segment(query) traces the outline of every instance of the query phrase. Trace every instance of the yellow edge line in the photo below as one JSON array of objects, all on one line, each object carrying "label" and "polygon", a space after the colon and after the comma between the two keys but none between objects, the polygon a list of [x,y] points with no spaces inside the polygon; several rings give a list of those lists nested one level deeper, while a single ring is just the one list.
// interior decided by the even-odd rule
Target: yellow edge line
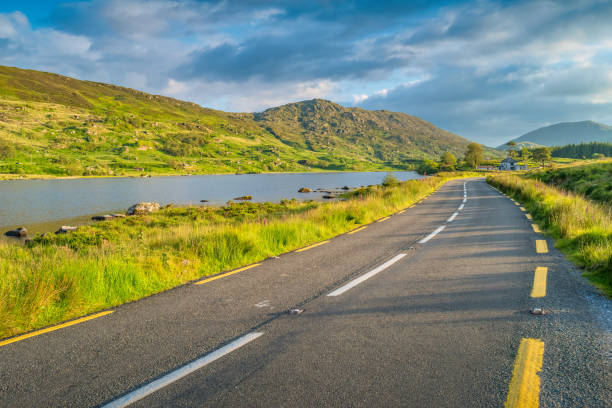
[{"label": "yellow edge line", "polygon": [[26,334],[0,341],[0,347],[16,342],[29,338],[70,326],[74,325],[100,317],[113,313],[115,311],[109,310],[80,318],[73,320],[57,325],[43,329],[31,332]]},{"label": "yellow edge line", "polygon": [[537,267],[534,273],[534,280],[532,290],[530,296],[533,298],[540,298],[546,296],[547,281],[547,277],[548,267]]},{"label": "yellow edge line", "polygon": [[406,209],[402,210],[396,213],[398,214],[402,214],[405,210]]},{"label": "yellow edge line", "polygon": [[533,219],[531,215],[529,214],[525,214],[525,215],[528,220],[532,220]]},{"label": "yellow edge line", "polygon": [[378,222],[382,222],[387,220],[391,217],[385,217],[383,218],[376,221]]},{"label": "yellow edge line", "polygon": [[546,240],[536,240],[536,252],[539,253],[548,253],[548,249]]},{"label": "yellow edge line", "polygon": [[534,339],[522,338],[515,361],[512,378],[509,386],[509,390],[505,404],[505,408],[537,408],[539,405],[540,380],[539,373],[542,367],[544,351],[544,343],[539,339]]},{"label": "yellow edge line", "polygon": [[254,264],[244,267],[225,273],[208,278],[201,280],[197,282],[194,282],[194,284],[199,285],[212,281],[226,277],[255,267],[261,265],[260,263],[256,263],[258,264]]},{"label": "yellow edge line", "polygon": [[346,234],[353,234],[357,232],[361,231],[367,228],[368,227],[365,226],[361,227],[352,231],[351,231]]},{"label": "yellow edge line", "polygon": [[540,233],[542,232],[540,228],[539,229],[539,225],[536,224],[532,224],[533,231],[536,233]]},{"label": "yellow edge line", "polygon": [[297,252],[302,252],[316,247],[327,243],[331,241],[328,240],[327,241],[323,241],[306,247],[296,250],[294,251]]}]

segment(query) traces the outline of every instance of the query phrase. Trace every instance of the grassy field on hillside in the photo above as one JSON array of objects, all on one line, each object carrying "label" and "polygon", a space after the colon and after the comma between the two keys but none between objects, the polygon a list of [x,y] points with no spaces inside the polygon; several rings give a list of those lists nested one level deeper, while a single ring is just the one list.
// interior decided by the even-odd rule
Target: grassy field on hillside
[{"label": "grassy field on hillside", "polygon": [[0,243],[0,338],[26,331],[144,297],[201,277],[255,262],[319,241],[327,239],[405,208],[436,189],[451,178],[471,175],[467,173],[442,175],[421,180],[412,180],[386,186],[362,188],[348,194],[347,200],[330,203],[286,201],[277,204],[236,203],[217,208],[209,207],[167,208],[153,214],[101,222],[68,234],[40,236],[25,246]]},{"label": "grassy field on hillside", "polygon": [[74,176],[91,176],[287,172],[334,170],[366,171],[371,170],[412,170],[415,162],[428,158],[436,159],[447,150],[461,155],[469,141],[415,117],[402,113],[349,108],[324,100],[305,101],[286,105],[259,113],[231,113],[204,108],[196,104],[107,84],[78,80],[50,73],[0,66],[0,174]]},{"label": "grassy field on hillside", "polygon": [[530,178],[535,179],[556,187],[562,190],[580,194],[592,200],[608,205],[612,205],[612,161],[602,161],[604,162],[586,163],[577,163],[572,166],[542,170],[529,174]]},{"label": "grassy field on hillside", "polygon": [[602,289],[608,296],[612,298],[612,210],[609,206],[591,201],[581,195],[561,190],[536,179],[531,178],[527,175],[519,175],[508,173],[499,173],[488,176],[488,182],[514,197],[524,205],[534,217],[534,221],[538,224],[556,240],[556,246],[567,255],[574,262],[585,270],[585,276]]}]

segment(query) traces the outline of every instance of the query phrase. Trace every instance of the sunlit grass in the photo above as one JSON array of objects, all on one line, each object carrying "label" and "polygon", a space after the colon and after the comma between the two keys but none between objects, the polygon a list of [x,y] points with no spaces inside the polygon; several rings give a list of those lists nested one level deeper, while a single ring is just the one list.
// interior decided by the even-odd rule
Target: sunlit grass
[{"label": "sunlit grass", "polygon": [[81,228],[76,233],[39,237],[27,246],[0,244],[0,338],[8,336],[141,298],[202,277],[258,261],[319,241],[327,239],[407,207],[433,191],[454,175],[447,175],[403,182],[396,186],[364,188],[350,194],[345,201],[327,203],[284,201],[279,204],[236,203],[222,207],[167,208],[155,214],[108,221]]},{"label": "sunlit grass", "polygon": [[539,181],[511,174],[497,174],[489,176],[488,182],[513,196],[526,206],[533,216],[535,221],[556,239],[556,246],[565,253],[577,264],[585,269],[585,275],[595,284],[604,290],[608,296],[612,296],[612,209],[608,206],[591,201],[580,195],[563,191]]}]

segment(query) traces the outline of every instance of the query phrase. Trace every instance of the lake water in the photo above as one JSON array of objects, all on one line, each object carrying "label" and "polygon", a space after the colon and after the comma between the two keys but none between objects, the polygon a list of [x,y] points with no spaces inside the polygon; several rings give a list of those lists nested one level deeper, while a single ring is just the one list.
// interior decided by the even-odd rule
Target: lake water
[{"label": "lake water", "polygon": [[[75,225],[87,223],[91,215],[113,212],[125,212],[129,206],[141,201],[156,201],[163,205],[171,203],[179,205],[201,205],[200,200],[209,200],[209,204],[215,205],[222,204],[238,196],[251,195],[255,202],[271,201],[276,202],[286,198],[311,199],[319,200],[324,193],[320,192],[301,194],[296,191],[301,187],[333,189],[345,186],[354,187],[373,184],[380,184],[387,172],[335,172],[331,173],[303,173],[224,175],[178,176],[145,178],[103,178],[48,180],[16,180],[0,181],[0,232],[19,226],[29,226],[30,233],[54,228],[69,220]],[[423,177],[414,172],[391,172],[400,180],[417,179]]]}]

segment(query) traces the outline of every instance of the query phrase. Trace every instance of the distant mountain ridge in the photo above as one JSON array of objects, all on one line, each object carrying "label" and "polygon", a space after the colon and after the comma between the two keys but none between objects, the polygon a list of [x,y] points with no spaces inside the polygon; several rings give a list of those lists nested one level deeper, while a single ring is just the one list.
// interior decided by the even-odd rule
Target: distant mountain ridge
[{"label": "distant mountain ridge", "polygon": [[[585,121],[573,122],[567,122],[559,123],[537,129],[512,140],[518,144],[522,142],[530,142],[538,145],[549,146],[561,146],[571,144],[575,144],[595,142],[612,142],[612,126],[610,126],[589,120]],[[497,149],[507,149],[507,144],[503,144]]]},{"label": "distant mountain ridge", "polygon": [[404,113],[347,108],[329,101],[318,99],[288,104],[258,113],[231,113],[205,108],[193,103],[113,85],[75,79],[51,73],[0,66],[0,173],[75,175],[109,175],[143,173],[226,173],[326,170],[373,170],[406,168],[412,159],[437,158],[447,150],[462,156],[469,141],[421,119]]}]

